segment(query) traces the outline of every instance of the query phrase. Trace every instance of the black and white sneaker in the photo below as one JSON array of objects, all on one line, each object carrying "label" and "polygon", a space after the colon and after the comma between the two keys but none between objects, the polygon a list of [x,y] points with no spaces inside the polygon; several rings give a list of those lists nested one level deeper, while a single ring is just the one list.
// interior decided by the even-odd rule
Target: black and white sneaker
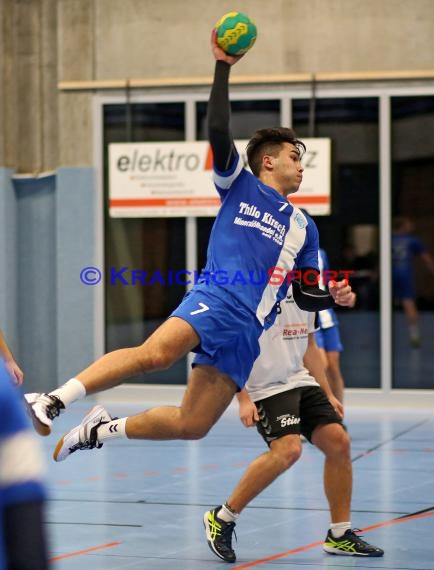
[{"label": "black and white sneaker", "polygon": [[26,393],[24,397],[26,404],[28,413],[32,421],[34,427],[38,434],[44,436],[48,436],[51,432],[52,420],[65,410],[65,407],[62,401],[56,396],[48,394],[32,393]]},{"label": "black and white sneaker", "polygon": [[97,405],[83,418],[82,422],[67,433],[59,440],[53,453],[53,459],[57,462],[63,461],[73,453],[78,450],[88,450],[96,448],[100,449],[103,444],[97,440],[97,431],[99,426],[109,422],[113,419],[107,411],[101,405]]},{"label": "black and white sneaker", "polygon": [[219,506],[214,509],[206,512],[203,520],[206,532],[207,541],[210,548],[218,557],[227,562],[232,563],[236,561],[236,556],[234,551],[232,548],[232,537],[235,527],[235,522],[226,522],[217,517],[217,513],[221,507]]},{"label": "black and white sneaker", "polygon": [[342,537],[338,538],[334,538],[330,529],[328,532],[323,547],[324,551],[330,554],[367,557],[380,557],[384,555],[384,551],[378,547],[371,545],[362,539],[361,535],[356,534],[357,529],[348,529]]}]

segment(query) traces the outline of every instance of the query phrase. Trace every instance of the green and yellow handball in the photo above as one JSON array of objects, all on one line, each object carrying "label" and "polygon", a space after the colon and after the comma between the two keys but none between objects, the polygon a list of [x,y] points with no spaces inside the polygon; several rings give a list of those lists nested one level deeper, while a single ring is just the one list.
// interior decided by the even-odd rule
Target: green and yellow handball
[{"label": "green and yellow handball", "polygon": [[257,29],[255,23],[246,15],[240,12],[229,12],[222,16],[215,25],[217,32],[217,44],[228,54],[234,56],[241,55],[247,52],[254,44],[257,36]]}]

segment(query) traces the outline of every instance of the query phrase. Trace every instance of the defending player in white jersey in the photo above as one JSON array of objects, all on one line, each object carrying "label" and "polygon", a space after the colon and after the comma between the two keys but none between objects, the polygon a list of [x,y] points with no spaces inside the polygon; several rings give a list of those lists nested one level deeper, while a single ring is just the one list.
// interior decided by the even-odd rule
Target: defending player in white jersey
[{"label": "defending player in white jersey", "polygon": [[260,354],[255,363],[245,389],[238,394],[240,420],[248,427],[255,425],[269,447],[269,451],[258,457],[252,462],[238,484],[225,503],[205,513],[204,520],[208,544],[214,553],[227,562],[233,562],[237,559],[232,546],[232,536],[237,518],[244,508],[279,476],[296,462],[302,454],[301,434],[325,454],[324,485],[331,516],[331,522],[323,547],[326,552],[333,554],[376,557],[383,556],[383,550],[369,544],[351,529],[350,510],[352,487],[352,466],[350,454],[350,440],[342,425],[343,407],[330,390],[314,338],[315,316],[296,307],[290,289],[287,298],[279,304],[281,311],[272,327],[263,333],[260,339]]}]

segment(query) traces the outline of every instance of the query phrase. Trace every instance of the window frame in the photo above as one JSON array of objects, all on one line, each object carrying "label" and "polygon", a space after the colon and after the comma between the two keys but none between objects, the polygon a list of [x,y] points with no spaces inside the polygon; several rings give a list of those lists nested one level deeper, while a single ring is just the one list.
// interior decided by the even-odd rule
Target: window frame
[{"label": "window frame", "polygon": [[[379,101],[379,178],[379,251],[382,276],[380,283],[380,387],[373,389],[354,388],[346,390],[346,401],[364,405],[429,405],[434,403],[434,390],[417,390],[392,388],[392,317],[391,250],[391,206],[392,202],[391,179],[392,154],[391,149],[392,130],[391,109],[391,98],[397,96],[434,96],[434,80],[405,81],[345,82],[316,83],[315,88],[315,98],[376,97]],[[207,102],[209,95],[209,86],[194,86],[175,91],[171,88],[127,91],[96,92],[93,97],[94,138],[93,142],[94,162],[96,173],[97,207],[95,216],[96,264],[104,267],[103,234],[104,222],[103,187],[103,106],[109,104],[178,102],[185,104],[185,141],[196,141],[196,102]],[[292,99],[304,99],[312,97],[312,84],[279,84],[269,85],[231,85],[231,100],[280,100],[281,126],[291,126]],[[95,298],[95,327],[94,332],[95,352],[98,357],[104,353],[104,288],[98,288]],[[197,218],[186,217],[186,259],[188,267],[196,269],[197,249]]]}]

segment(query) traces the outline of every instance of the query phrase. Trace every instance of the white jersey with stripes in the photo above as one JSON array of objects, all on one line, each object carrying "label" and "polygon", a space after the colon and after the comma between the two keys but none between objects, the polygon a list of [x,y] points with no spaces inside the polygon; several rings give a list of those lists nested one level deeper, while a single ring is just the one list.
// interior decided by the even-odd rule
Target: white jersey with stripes
[{"label": "white jersey with stripes", "polygon": [[262,333],[259,341],[260,345],[260,354],[255,362],[247,383],[246,388],[252,401],[257,401],[294,388],[312,386],[319,386],[304,365],[303,359],[308,345],[308,334],[315,332],[315,313],[307,312],[298,308],[292,297],[292,288],[290,288],[286,297],[280,304],[280,310],[272,327]]}]

